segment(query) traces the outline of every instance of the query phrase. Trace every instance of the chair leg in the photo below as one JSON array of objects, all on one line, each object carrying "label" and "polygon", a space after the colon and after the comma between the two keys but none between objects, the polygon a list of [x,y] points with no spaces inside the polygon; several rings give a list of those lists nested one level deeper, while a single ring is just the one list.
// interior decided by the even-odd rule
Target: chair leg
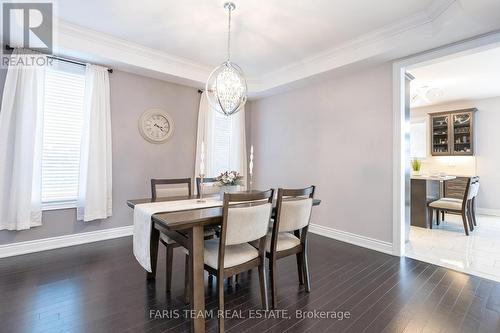
[{"label": "chair leg", "polygon": [[185,258],[185,276],[184,295],[184,300],[185,304],[189,304],[190,302],[190,276],[189,271],[190,263],[190,259],[189,255],[186,255]]},{"label": "chair leg", "polygon": [[428,208],[429,222],[429,226],[431,230],[433,227],[433,208],[429,207]]},{"label": "chair leg", "polygon": [[269,263],[270,278],[271,288],[271,294],[272,308],[276,310],[277,304],[277,294],[276,273],[276,259],[274,259],[270,258]]},{"label": "chair leg", "polygon": [[166,291],[168,294],[171,290],[172,273],[173,261],[173,252],[174,248],[170,245],[166,245]]},{"label": "chair leg", "polygon": [[297,267],[299,283],[301,285],[303,285],[304,281],[303,280],[303,264],[302,257],[300,253],[297,253],[296,255]]},{"label": "chair leg", "polygon": [[475,198],[473,198],[471,204],[471,209],[473,220],[474,227],[475,226],[477,226],[476,216],[475,205]]},{"label": "chair leg", "polygon": [[305,288],[306,292],[308,292],[308,294],[311,290],[310,282],[310,278],[309,271],[308,262],[307,245],[304,245],[304,249],[301,254],[303,258],[303,269]]},{"label": "chair leg", "polygon": [[268,306],[267,287],[265,269],[265,260],[266,259],[262,258],[262,264],[258,266],[259,274],[259,281],[260,285],[261,297],[262,309],[267,310],[268,310]]},{"label": "chair leg", "polygon": [[228,287],[232,287],[233,283],[233,279],[232,276],[228,276],[230,277],[227,277],[227,283]]},{"label": "chair leg", "polygon": [[239,279],[240,275],[238,274],[236,274],[235,277],[235,286],[239,284]]},{"label": "chair leg", "polygon": [[461,213],[462,217],[464,229],[466,235],[469,236],[469,232],[467,224],[467,220],[466,213],[464,212]]},{"label": "chair leg", "polygon": [[471,231],[475,230],[474,229],[472,214],[470,207],[470,201],[469,201],[466,206],[467,206],[466,211],[466,213],[470,230]]},{"label": "chair leg", "polygon": [[436,225],[439,225],[440,221],[440,210],[437,209],[436,212]]},{"label": "chair leg", "polygon": [[213,274],[212,276],[209,272],[208,277],[208,284],[211,285],[213,284]]},{"label": "chair leg", "polygon": [[224,279],[222,275],[223,274],[218,274],[217,279],[217,283],[218,303],[218,311],[219,309],[218,316],[219,332],[222,333],[224,332],[224,315],[223,317],[224,311]]},{"label": "chair leg", "polygon": [[444,223],[445,219],[445,211],[443,211],[445,210],[441,211],[441,219]]}]

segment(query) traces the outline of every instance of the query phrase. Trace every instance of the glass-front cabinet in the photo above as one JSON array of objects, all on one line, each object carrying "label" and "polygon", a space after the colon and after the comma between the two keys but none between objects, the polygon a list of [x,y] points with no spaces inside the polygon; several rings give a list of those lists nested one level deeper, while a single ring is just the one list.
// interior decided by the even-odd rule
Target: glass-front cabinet
[{"label": "glass-front cabinet", "polygon": [[431,119],[431,152],[433,156],[466,155],[474,155],[474,137],[473,133],[474,123],[474,116],[477,109],[461,110],[429,114]]}]

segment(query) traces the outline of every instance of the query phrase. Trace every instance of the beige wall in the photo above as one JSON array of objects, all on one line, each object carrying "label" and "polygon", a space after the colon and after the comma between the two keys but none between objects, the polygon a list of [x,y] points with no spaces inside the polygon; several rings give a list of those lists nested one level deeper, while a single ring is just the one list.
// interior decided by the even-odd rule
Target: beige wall
[{"label": "beige wall", "polygon": [[250,139],[255,147],[255,181],[257,187],[302,187],[312,184],[318,185],[317,195],[322,201],[322,205],[313,211],[313,223],[391,243],[392,241],[392,66],[387,64],[380,67],[370,69],[252,102],[250,107],[251,131]]},{"label": "beige wall", "polygon": [[[132,225],[132,210],[126,206],[126,199],[146,197],[150,195],[149,180],[153,177],[192,177],[194,171],[197,113],[199,101],[199,96],[196,89],[182,86],[119,71],[115,71],[110,77],[111,93],[113,160],[113,217],[103,221],[84,223],[76,220],[75,209],[49,211],[43,212],[43,226],[20,232],[0,231],[0,244],[31,240],[110,228]],[[175,122],[175,133],[167,143],[159,145],[151,144],[142,139],[138,131],[138,118],[144,110],[154,107],[161,108],[169,112]],[[3,88],[4,79],[0,83]]]},{"label": "beige wall", "polygon": [[428,113],[461,109],[468,108],[477,108],[475,128],[475,156],[470,157],[464,156],[435,157],[431,156],[430,143],[430,135],[427,136],[428,156],[422,163],[422,171],[427,173],[433,170],[443,172],[454,175],[478,175],[481,179],[480,191],[477,200],[477,206],[485,212],[490,213],[500,213],[500,174],[498,171],[500,164],[500,151],[498,148],[500,141],[500,133],[499,129],[500,119],[500,97],[467,101],[461,101],[440,105],[411,109],[411,119],[423,118],[427,119],[429,131]]}]

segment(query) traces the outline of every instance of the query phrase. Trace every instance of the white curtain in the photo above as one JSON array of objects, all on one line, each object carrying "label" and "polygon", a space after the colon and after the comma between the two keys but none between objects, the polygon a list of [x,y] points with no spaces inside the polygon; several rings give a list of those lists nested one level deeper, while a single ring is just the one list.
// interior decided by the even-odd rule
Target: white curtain
[{"label": "white curtain", "polygon": [[[203,92],[200,99],[198,122],[195,173],[195,178],[199,176],[200,169],[201,143],[204,142],[205,146],[205,177],[212,177],[218,176],[214,167],[215,143],[215,119],[216,111],[210,107],[205,92]],[[245,110],[243,107],[239,112],[230,116],[231,126],[231,134],[228,154],[229,156],[229,170],[233,170],[238,172],[245,178],[244,182],[246,185],[247,171],[246,138],[245,127]]]},{"label": "white curtain", "polygon": [[209,106],[205,92],[202,92],[200,99],[198,119],[197,138],[195,166],[195,174],[194,179],[200,175],[200,164],[201,148],[202,142],[204,142],[205,148],[205,157],[204,161],[205,167],[205,177],[214,177],[213,162],[214,140],[213,129],[215,121],[215,113]]},{"label": "white curtain", "polygon": [[80,178],[77,214],[78,220],[89,221],[106,218],[112,215],[112,153],[111,130],[110,98],[109,75],[107,69],[100,66],[87,64],[86,69],[84,108],[85,116],[83,132],[80,165]]},{"label": "white curtain", "polygon": [[[16,66],[10,66],[7,71],[0,113],[0,230],[22,230],[41,225],[41,161],[43,113],[43,100],[45,68],[41,66],[20,64]],[[15,50],[12,57],[21,57],[29,51],[23,50]],[[30,56],[45,58],[42,54],[31,54]],[[36,63],[46,63],[44,59]]]}]

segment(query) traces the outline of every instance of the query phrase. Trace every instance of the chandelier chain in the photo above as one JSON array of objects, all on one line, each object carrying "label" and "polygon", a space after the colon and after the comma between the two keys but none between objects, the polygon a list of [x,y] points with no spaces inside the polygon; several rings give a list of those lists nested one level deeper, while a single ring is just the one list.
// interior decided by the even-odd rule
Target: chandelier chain
[{"label": "chandelier chain", "polygon": [[231,53],[230,54],[231,40],[231,19],[232,7],[230,6],[228,6],[229,15],[228,16],[228,26],[227,45],[227,61],[230,61]]}]

